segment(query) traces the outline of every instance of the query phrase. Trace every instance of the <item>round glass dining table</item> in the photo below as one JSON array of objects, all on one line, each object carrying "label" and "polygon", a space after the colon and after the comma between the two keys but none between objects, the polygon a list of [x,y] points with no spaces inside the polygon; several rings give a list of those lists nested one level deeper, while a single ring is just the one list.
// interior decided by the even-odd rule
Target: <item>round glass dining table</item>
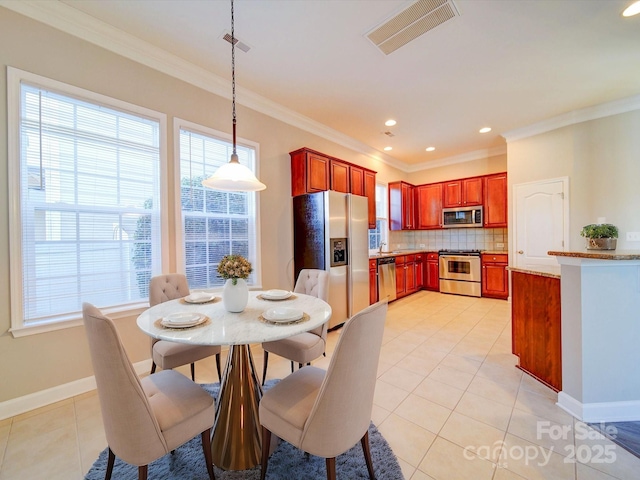
[{"label": "round glass dining table", "polygon": [[[217,401],[212,440],[212,458],[215,465],[226,470],[245,470],[260,464],[261,446],[261,430],[258,415],[258,408],[262,390],[254,365],[250,345],[284,338],[316,328],[329,320],[331,316],[331,308],[329,304],[315,297],[294,292],[288,299],[273,301],[265,299],[262,291],[249,291],[248,306],[240,313],[227,312],[220,297],[206,303],[188,303],[183,299],[171,300],[149,308],[138,317],[137,324],[142,331],[154,338],[193,345],[229,345],[229,352],[221,380],[220,393]],[[171,328],[163,325],[162,320],[172,314],[190,314],[200,314],[207,318],[202,323],[188,328]],[[286,307],[303,311],[304,315],[301,320],[289,322],[265,320],[264,313],[276,307]],[[218,296],[222,292],[211,292]]]}]

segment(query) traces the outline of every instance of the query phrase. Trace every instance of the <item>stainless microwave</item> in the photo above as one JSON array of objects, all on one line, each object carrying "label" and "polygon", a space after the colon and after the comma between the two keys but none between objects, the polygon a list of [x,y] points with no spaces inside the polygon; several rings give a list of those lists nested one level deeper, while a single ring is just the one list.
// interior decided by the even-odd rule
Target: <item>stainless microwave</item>
[{"label": "stainless microwave", "polygon": [[443,220],[442,222],[443,228],[454,228],[477,227],[483,227],[483,206],[475,206],[472,207],[443,208],[442,212]]}]

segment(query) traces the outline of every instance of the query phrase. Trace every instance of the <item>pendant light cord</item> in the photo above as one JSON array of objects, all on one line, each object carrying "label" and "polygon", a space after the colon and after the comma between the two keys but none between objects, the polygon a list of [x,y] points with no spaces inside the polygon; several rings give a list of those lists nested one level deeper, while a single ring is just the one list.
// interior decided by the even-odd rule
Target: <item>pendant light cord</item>
[{"label": "pendant light cord", "polygon": [[231,41],[232,75],[232,125],[233,147],[233,155],[236,155],[236,99],[235,76],[235,45],[234,22],[234,0],[231,0]]}]

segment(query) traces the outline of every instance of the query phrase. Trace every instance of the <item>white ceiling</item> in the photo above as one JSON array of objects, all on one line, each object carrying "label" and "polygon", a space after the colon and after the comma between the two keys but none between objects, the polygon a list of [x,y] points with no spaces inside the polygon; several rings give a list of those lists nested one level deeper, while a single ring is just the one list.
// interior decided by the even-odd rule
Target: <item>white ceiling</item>
[{"label": "white ceiling", "polygon": [[[624,19],[620,13],[632,0],[453,0],[461,15],[438,27],[385,57],[364,35],[375,26],[411,4],[414,0],[235,0],[235,32],[238,39],[252,47],[248,54],[236,50],[236,84],[383,152],[385,145],[394,147],[387,155],[409,167],[422,166],[505,145],[501,134],[579,109],[640,94],[640,15]],[[109,0],[64,0],[63,3],[230,81],[230,45],[220,38],[230,27],[230,2],[226,0]],[[384,120],[393,117],[399,122],[396,127],[384,127]],[[477,131],[488,124],[493,132],[482,135]],[[383,134],[385,130],[396,134],[392,139]],[[437,147],[433,153],[424,151],[430,145]]]}]

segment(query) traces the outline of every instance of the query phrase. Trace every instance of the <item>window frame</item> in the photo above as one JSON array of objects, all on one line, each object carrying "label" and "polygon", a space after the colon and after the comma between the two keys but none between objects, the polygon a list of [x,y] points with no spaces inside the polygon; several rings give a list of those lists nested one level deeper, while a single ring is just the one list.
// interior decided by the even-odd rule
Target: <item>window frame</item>
[{"label": "window frame", "polygon": [[[180,130],[185,129],[202,135],[216,138],[225,142],[232,143],[232,135],[174,116],[173,122],[174,154],[174,187],[176,192],[174,208],[175,226],[175,250],[177,271],[186,273],[185,256],[184,231],[181,198],[181,181]],[[253,192],[255,201],[253,208],[255,212],[255,260],[252,264],[255,281],[249,288],[253,290],[262,288],[261,259],[260,196],[257,192]],[[254,161],[253,170],[255,175],[259,178],[260,153],[259,143],[237,137],[236,144],[254,150]],[[208,288],[221,290],[222,286]]]},{"label": "window frame", "polygon": [[[10,316],[11,322],[10,332],[15,337],[52,331],[82,325],[82,311],[66,313],[34,324],[26,324],[24,320],[23,299],[24,294],[23,281],[22,213],[21,148],[20,130],[21,122],[21,86],[23,82],[41,88],[54,91],[69,97],[157,121],[159,128],[159,155],[160,237],[160,264],[163,268],[168,265],[169,255],[168,215],[167,152],[167,118],[166,114],[32,73],[8,66],[7,71],[7,130],[9,221]],[[126,317],[142,312],[148,305],[147,301],[101,307],[103,312],[114,318]]]}]

